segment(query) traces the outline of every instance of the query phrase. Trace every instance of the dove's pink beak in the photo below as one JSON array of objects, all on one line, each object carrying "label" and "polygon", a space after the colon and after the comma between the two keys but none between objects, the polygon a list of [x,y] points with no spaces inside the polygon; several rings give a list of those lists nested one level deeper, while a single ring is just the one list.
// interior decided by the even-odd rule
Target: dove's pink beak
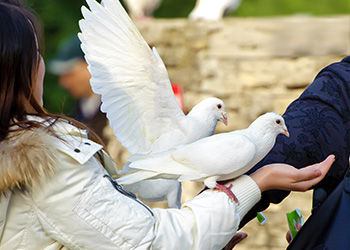
[{"label": "dove's pink beak", "polygon": [[288,131],[287,128],[283,128],[284,132],[284,136],[285,134],[288,138],[290,135]]},{"label": "dove's pink beak", "polygon": [[219,119],[227,126],[228,125],[228,121],[227,114],[226,112],[222,112],[222,119]]}]

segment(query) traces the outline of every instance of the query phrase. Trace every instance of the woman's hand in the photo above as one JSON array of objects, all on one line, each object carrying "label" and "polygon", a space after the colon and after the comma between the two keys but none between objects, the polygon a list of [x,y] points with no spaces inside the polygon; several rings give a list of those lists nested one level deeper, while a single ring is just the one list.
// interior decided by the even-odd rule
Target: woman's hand
[{"label": "woman's hand", "polygon": [[319,163],[311,165],[301,169],[298,169],[290,165],[281,163],[270,164],[263,167],[258,170],[250,175],[252,179],[256,182],[262,192],[272,189],[276,189],[292,191],[307,191],[311,187],[315,185],[322,180],[335,160],[335,155],[330,155],[323,161]]}]

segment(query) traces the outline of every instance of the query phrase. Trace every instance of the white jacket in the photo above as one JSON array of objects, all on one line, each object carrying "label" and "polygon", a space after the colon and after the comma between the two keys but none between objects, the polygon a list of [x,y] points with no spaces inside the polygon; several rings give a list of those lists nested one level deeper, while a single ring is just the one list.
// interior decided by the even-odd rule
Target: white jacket
[{"label": "white jacket", "polygon": [[234,235],[238,227],[240,219],[260,198],[260,190],[254,181],[248,176],[242,176],[234,181],[232,190],[240,202],[239,206],[232,202],[224,192],[207,190],[184,204],[181,209],[151,209],[116,189],[105,175],[116,175],[116,168],[111,159],[104,154],[105,168],[101,165],[100,158],[102,146],[87,139],[86,133],[65,122],[55,122],[54,129],[62,139],[50,135],[42,129],[36,129],[19,134],[0,143],[0,250],[23,249],[127,249],[221,249]]}]

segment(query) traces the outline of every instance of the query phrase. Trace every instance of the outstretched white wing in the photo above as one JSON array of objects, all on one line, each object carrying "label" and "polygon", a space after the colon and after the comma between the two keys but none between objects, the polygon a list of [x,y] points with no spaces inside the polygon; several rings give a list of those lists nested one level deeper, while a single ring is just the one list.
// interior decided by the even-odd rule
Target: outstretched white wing
[{"label": "outstretched white wing", "polygon": [[132,154],[141,154],[146,153],[150,150],[152,145],[162,135],[177,128],[181,134],[180,128],[181,120],[186,117],[178,104],[174,95],[165,65],[155,49],[151,50],[127,14],[118,0],[103,0],[102,5],[93,0],[87,0],[90,10],[83,6],[82,13],[84,18],[79,23],[81,31],[79,35],[92,78],[90,82],[94,92],[102,96],[102,103],[101,110],[106,113],[114,132],[118,139],[128,150]]}]

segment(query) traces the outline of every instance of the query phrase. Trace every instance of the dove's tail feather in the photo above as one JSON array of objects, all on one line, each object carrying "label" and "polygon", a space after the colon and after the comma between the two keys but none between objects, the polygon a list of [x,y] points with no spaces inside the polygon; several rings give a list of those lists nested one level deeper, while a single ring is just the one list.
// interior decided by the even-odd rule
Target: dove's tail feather
[{"label": "dove's tail feather", "polygon": [[179,177],[180,176],[185,175],[194,176],[198,175],[198,171],[197,170],[184,165],[174,160],[169,156],[166,156],[162,157],[158,157],[141,160],[133,162],[130,163],[130,167],[134,169],[139,169],[145,171],[149,171],[156,172],[162,176],[168,179],[178,179]]},{"label": "dove's tail feather", "polygon": [[135,154],[130,156],[129,156],[126,163],[124,165],[122,169],[123,170],[118,171],[118,175],[125,175],[130,173],[131,172],[137,170],[131,167],[130,168],[130,164],[134,161],[143,160],[151,157],[149,155],[141,154]]},{"label": "dove's tail feather", "polygon": [[207,175],[203,175],[197,174],[199,175],[183,175],[178,178],[178,181],[181,182],[186,181],[201,180],[203,178],[207,177]]},{"label": "dove's tail feather", "polygon": [[135,183],[143,180],[152,178],[157,176],[159,173],[151,171],[136,171],[118,178],[116,180],[119,184],[126,185]]},{"label": "dove's tail feather", "polygon": [[133,171],[134,171],[136,170],[129,167],[130,163],[128,160],[124,165],[122,169],[119,171],[118,170],[118,175],[122,176],[127,174]]},{"label": "dove's tail feather", "polygon": [[147,154],[134,154],[130,156],[127,159],[127,160],[129,163],[130,164],[132,162],[145,159],[150,158],[151,158],[151,156]]}]

